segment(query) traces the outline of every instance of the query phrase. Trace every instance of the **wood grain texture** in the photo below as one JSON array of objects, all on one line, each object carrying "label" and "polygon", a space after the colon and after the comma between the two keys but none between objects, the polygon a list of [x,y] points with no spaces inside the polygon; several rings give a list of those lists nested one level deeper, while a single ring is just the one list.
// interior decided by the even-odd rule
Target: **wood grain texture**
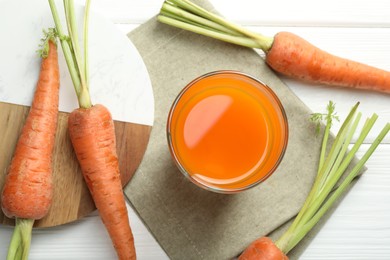
[{"label": "wood grain texture", "polygon": [[[59,112],[58,122],[53,160],[53,170],[54,194],[53,203],[49,212],[44,218],[35,222],[35,227],[46,227],[55,226],[71,222],[84,217],[96,209],[87,187],[85,183],[68,135],[67,125],[68,113]],[[123,185],[126,185],[133,175],[143,157],[149,138],[151,126],[115,121],[115,127],[117,142],[117,149]],[[0,188],[2,189],[8,166],[10,164],[16,144],[29,110],[29,107],[5,103],[0,102],[0,145],[1,149],[0,156]],[[13,225],[14,221],[5,216],[0,211],[0,223],[8,225]]]}]

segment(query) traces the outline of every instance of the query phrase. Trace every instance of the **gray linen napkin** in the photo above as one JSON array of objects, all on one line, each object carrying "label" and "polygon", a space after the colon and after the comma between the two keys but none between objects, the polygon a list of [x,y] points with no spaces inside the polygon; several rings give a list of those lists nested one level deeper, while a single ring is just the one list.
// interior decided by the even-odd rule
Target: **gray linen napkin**
[{"label": "gray linen napkin", "polygon": [[[271,233],[285,224],[298,212],[310,189],[316,173],[321,140],[315,136],[314,126],[309,120],[311,112],[269,68],[254,50],[233,45],[168,26],[158,22],[153,18],[130,33],[129,37],[138,49],[148,69],[153,87],[155,102],[155,120],[148,147],[142,162],[132,180],[125,189],[125,193],[133,207],[171,259],[230,259],[236,256],[254,239]],[[289,140],[287,150],[283,160],[275,173],[263,183],[247,191],[232,195],[218,194],[201,189],[190,182],[181,174],[172,161],[167,145],[166,132],[166,122],[169,109],[176,96],[185,85],[198,76],[216,70],[238,70],[256,77],[271,87],[279,97],[285,109],[289,125]],[[210,3],[203,1],[195,1],[206,8],[211,9]]]}]

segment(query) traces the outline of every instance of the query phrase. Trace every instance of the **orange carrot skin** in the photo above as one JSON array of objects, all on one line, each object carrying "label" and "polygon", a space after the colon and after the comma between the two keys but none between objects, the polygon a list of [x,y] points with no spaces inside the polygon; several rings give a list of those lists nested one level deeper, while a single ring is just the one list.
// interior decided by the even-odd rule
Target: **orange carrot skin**
[{"label": "orange carrot skin", "polygon": [[54,146],[57,123],[59,96],[59,88],[60,84],[58,58],[56,46],[52,41],[49,41],[49,50],[48,57],[42,60],[39,78],[30,110],[21,134],[18,140],[15,150],[2,192],[2,208],[5,215],[9,217],[14,217],[32,219],[40,219],[46,215],[51,205],[53,193],[52,174],[52,154]]},{"label": "orange carrot skin", "polygon": [[371,90],[390,93],[390,72],[364,64],[353,61],[332,55],[316,47],[300,37],[292,33],[286,32],[281,32],[275,35],[272,47],[267,54],[266,59],[267,64],[279,73],[295,78],[310,82],[346,87],[350,87]]},{"label": "orange carrot skin", "polygon": [[261,237],[250,244],[245,250],[239,257],[238,259],[241,260],[287,260],[289,259],[274,243],[270,238],[266,237]]},{"label": "orange carrot skin", "polygon": [[120,177],[119,166],[116,150],[116,143],[114,125],[111,115],[107,108],[102,105],[96,105],[87,109],[80,108],[75,110],[69,115],[68,122],[69,134],[86,182],[88,186],[103,222],[110,236],[118,255],[119,259],[136,259],[133,235],[130,226]]}]

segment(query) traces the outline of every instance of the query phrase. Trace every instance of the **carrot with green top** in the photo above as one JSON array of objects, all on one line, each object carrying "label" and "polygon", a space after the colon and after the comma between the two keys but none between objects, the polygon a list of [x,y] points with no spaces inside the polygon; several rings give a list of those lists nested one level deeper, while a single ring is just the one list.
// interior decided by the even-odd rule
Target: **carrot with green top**
[{"label": "carrot with green top", "polygon": [[119,165],[116,149],[116,141],[114,123],[109,110],[101,104],[92,105],[89,91],[88,66],[88,21],[90,1],[86,2],[84,21],[84,59],[82,59],[78,38],[73,1],[64,0],[64,6],[69,36],[64,35],[54,1],[49,1],[57,32],[79,102],[79,108],[70,113],[68,120],[68,128],[71,141],[85,180],[103,222],[109,234],[119,259],[127,260],[136,258],[134,239],[130,225],[120,176]]},{"label": "carrot with green top", "polygon": [[[324,119],[326,124],[322,141],[318,170],[313,186],[300,211],[285,233],[274,242],[269,237],[260,237],[247,246],[238,259],[241,260],[267,260],[288,259],[287,255],[312,229],[325,214],[347,189],[353,180],[359,173],[366,162],[390,130],[390,124],[387,123],[366,152],[350,171],[346,172],[354,157],[378,118],[376,114],[367,119],[355,143],[350,148],[352,138],[355,133],[361,118],[361,113],[357,113],[358,103],[353,107],[347,117],[344,121],[330,149],[327,148],[328,140],[333,119],[335,118],[334,110],[335,110],[334,104],[330,102],[327,107],[328,113],[324,114],[316,113],[312,115],[312,119],[316,121]],[[344,176],[343,180],[340,179]]]},{"label": "carrot with green top", "polygon": [[15,218],[15,227],[9,248],[7,259],[27,259],[30,246],[32,228],[35,220],[43,218],[49,210],[52,200],[53,195],[52,166],[52,156],[54,147],[57,124],[59,97],[59,88],[60,82],[57,49],[54,34],[54,30],[49,30],[42,44],[42,49],[40,53],[42,60],[39,77],[32,104],[15,149],[2,192],[1,203],[2,209],[5,215],[10,218]]},{"label": "carrot with green top", "polygon": [[273,37],[268,37],[248,30],[200,7],[187,0],[166,0],[161,9],[158,20],[164,23],[180,28],[228,42],[246,47],[262,49],[266,56],[265,61],[274,70],[284,75],[297,79],[318,84],[355,88],[390,93],[390,72],[361,63],[336,56],[326,52],[318,48],[302,38],[290,32],[282,32],[278,33]]}]

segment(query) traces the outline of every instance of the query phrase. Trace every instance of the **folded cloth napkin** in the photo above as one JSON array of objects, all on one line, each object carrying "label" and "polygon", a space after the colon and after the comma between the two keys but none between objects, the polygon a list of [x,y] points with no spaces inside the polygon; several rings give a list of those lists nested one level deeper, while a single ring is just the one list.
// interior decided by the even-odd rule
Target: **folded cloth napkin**
[{"label": "folded cloth napkin", "polygon": [[[230,259],[236,256],[251,242],[260,236],[267,235],[281,227],[298,212],[312,185],[317,169],[321,138],[316,138],[314,125],[309,120],[311,112],[269,68],[254,50],[229,44],[159,23],[155,17],[130,33],[129,37],[141,54],[148,70],[154,90],[155,106],[155,120],[148,147],[142,162],[132,180],[125,189],[125,194],[134,208],[167,254],[172,259]],[[173,162],[168,149],[166,134],[166,123],[169,110],[176,96],[185,85],[198,76],[217,70],[237,70],[251,75],[259,79],[273,89],[280,99],[287,115],[289,127],[289,138],[287,150],[280,165],[273,175],[263,183],[247,191],[233,195],[219,194],[204,190],[194,185],[181,174]],[[212,9],[208,1],[195,1],[206,9]]]}]

